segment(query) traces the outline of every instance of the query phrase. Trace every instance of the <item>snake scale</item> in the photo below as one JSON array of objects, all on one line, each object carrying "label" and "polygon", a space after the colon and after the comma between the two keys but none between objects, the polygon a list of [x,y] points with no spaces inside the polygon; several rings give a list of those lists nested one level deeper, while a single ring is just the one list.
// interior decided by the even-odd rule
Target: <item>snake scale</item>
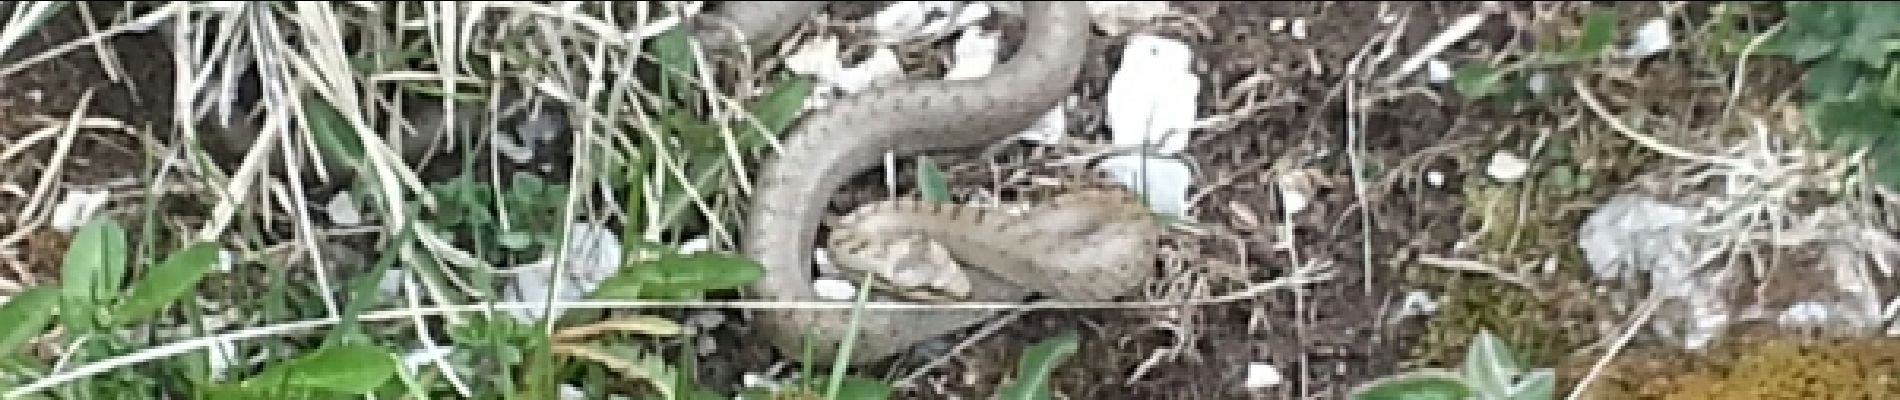
[{"label": "snake scale", "polygon": [[[988,145],[1027,128],[1069,94],[1080,73],[1091,35],[1088,11],[1080,2],[1022,2],[1024,29],[1020,47],[988,76],[969,80],[911,80],[875,87],[805,116],[786,137],[777,157],[761,164],[741,240],[742,252],[765,266],[764,276],[749,288],[761,298],[791,302],[820,301],[812,287],[811,254],[829,197],[849,178],[878,164],[887,153],[899,155]],[[847,262],[871,248],[893,245],[879,240],[895,237],[924,237],[981,273],[967,274],[967,300],[1014,301],[1031,290],[1067,299],[1098,300],[1118,295],[1148,274],[1156,228],[1132,199],[1103,192],[1086,192],[1065,196],[1018,216],[996,215],[999,211],[899,200],[875,203],[833,223],[831,246],[835,257]],[[926,339],[980,322],[988,313],[981,310],[868,310],[864,310],[848,363],[873,363]],[[758,311],[750,318],[785,355],[810,354],[809,362],[831,361],[850,325],[850,309],[775,309]],[[741,34],[703,24],[699,38],[713,46],[770,43],[826,2],[728,2],[725,9],[706,16]]]}]

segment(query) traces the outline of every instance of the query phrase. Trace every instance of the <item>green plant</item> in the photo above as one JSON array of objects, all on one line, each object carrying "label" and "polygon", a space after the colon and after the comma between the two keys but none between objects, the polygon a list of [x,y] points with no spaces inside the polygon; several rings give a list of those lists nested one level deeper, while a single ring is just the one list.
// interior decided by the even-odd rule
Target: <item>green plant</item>
[{"label": "green plant", "polygon": [[548,183],[535,174],[516,172],[509,184],[498,193],[491,186],[480,183],[468,175],[459,176],[447,182],[431,184],[431,192],[442,208],[427,219],[447,232],[457,232],[476,250],[498,249],[503,255],[516,255],[531,259],[540,257],[560,242],[565,225],[549,215],[560,215],[567,195],[566,185]]},{"label": "green plant", "polygon": [[1756,53],[1788,57],[1806,66],[1802,89],[1803,107],[1810,124],[1825,143],[1838,150],[1866,150],[1870,159],[1878,160],[1873,171],[1879,180],[1889,185],[1900,184],[1900,153],[1900,94],[1900,71],[1893,53],[1900,48],[1900,3],[1886,2],[1795,1],[1781,3],[1786,14],[1784,27],[1763,41]]},{"label": "green plant", "polygon": [[1463,96],[1474,99],[1501,98],[1509,99],[1523,96],[1530,91],[1529,74],[1535,72],[1597,59],[1611,53],[1616,36],[1617,22],[1614,16],[1605,11],[1598,10],[1586,17],[1580,34],[1576,41],[1559,50],[1533,52],[1517,60],[1498,66],[1481,63],[1466,63],[1459,66],[1453,72],[1452,84],[1455,92]]},{"label": "green plant", "polygon": [[1488,331],[1481,331],[1473,339],[1461,368],[1454,370],[1438,368],[1427,368],[1381,378],[1355,387],[1350,397],[1356,400],[1435,399],[1453,400],[1470,398],[1490,400],[1540,400],[1553,398],[1555,390],[1555,373],[1549,368],[1523,369],[1508,346]]}]

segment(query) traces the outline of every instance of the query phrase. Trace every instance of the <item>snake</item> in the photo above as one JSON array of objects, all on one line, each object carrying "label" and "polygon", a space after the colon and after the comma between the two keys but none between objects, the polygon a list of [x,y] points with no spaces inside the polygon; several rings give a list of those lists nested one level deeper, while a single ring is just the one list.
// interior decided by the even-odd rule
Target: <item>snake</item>
[{"label": "snake", "polygon": [[[763,266],[762,276],[746,288],[762,299],[789,302],[823,301],[813,287],[812,256],[819,228],[828,222],[833,231],[826,245],[843,262],[838,266],[882,289],[899,289],[899,298],[918,299],[917,293],[939,292],[938,300],[1016,300],[1032,292],[1077,299],[1102,299],[1124,291],[1152,269],[1153,226],[1128,196],[1096,190],[1073,194],[1031,207],[1030,212],[1007,215],[998,209],[907,200],[891,200],[870,204],[843,218],[826,219],[825,203],[849,178],[879,163],[885,157],[974,147],[993,143],[1030,127],[1067,97],[1080,74],[1091,35],[1089,14],[1082,2],[1020,2],[1024,20],[1021,43],[1009,58],[983,77],[957,80],[909,80],[875,86],[800,117],[784,137],[775,158],[765,159],[758,167],[740,235],[740,252]],[[784,354],[806,354],[808,363],[835,360],[846,333],[856,333],[846,363],[863,364],[887,358],[923,341],[982,322],[990,313],[971,309],[862,310],[853,332],[851,309],[757,309],[748,317],[764,334],[760,336]],[[686,29],[703,48],[716,52],[769,47],[828,5],[829,1],[782,1],[778,2],[729,2],[686,21]],[[445,118],[421,112],[424,139],[440,135]],[[228,153],[240,154],[251,145],[249,134],[220,138]],[[934,252],[945,257],[904,265],[906,255],[928,255]],[[418,148],[403,148],[406,158],[413,159]]]},{"label": "snake", "polygon": [[[760,162],[739,235],[740,253],[761,264],[765,272],[747,288],[762,299],[792,302],[822,301],[813,286],[812,253],[828,200],[849,178],[878,164],[885,157],[976,147],[997,142],[1028,128],[1065,98],[1078,80],[1091,35],[1089,13],[1081,2],[1022,1],[1023,32],[1020,47],[986,77],[958,80],[906,80],[873,87],[802,116],[785,135],[775,157]],[[1029,292],[1048,292],[1057,297],[1101,298],[1119,292],[1126,284],[1097,285],[1086,279],[1060,279],[1090,276],[1093,271],[1127,269],[1133,278],[1153,265],[1139,263],[1151,248],[1152,226],[1128,211],[1126,198],[1092,192],[1062,198],[1043,206],[1041,212],[1010,216],[971,207],[902,200],[875,203],[840,221],[829,248],[864,255],[879,245],[903,246],[903,242],[878,242],[879,238],[928,236],[927,240],[907,243],[940,246],[980,273],[949,274],[967,280],[965,299],[1007,300]],[[864,364],[883,360],[920,342],[982,322],[989,313],[972,309],[861,309],[854,327],[851,309],[777,308],[752,311],[750,318],[769,342],[785,354],[806,355],[805,362]],[[724,9],[704,14],[696,34],[708,47],[770,44],[827,2],[727,2]],[[854,338],[845,357],[838,356],[847,335]],[[1093,239],[1103,246],[1076,246]]]}]

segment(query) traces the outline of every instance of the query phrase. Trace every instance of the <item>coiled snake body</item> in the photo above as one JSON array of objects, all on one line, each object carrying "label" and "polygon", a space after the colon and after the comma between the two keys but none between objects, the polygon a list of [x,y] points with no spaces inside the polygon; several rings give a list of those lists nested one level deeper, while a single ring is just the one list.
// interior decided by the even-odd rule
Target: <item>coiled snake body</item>
[{"label": "coiled snake body", "polygon": [[[848,178],[877,164],[886,153],[901,155],[990,144],[1029,127],[1066,97],[1077,79],[1088,48],[1089,18],[1080,2],[1023,2],[1024,28],[1022,45],[989,75],[972,80],[900,82],[871,89],[806,116],[785,140],[776,158],[761,165],[741,239],[743,253],[764,265],[765,273],[750,289],[761,298],[794,302],[819,300],[811,285],[810,256],[827,200]],[[1056,202],[1051,207],[1069,206],[1069,212],[1037,219],[1011,218],[911,202],[890,202],[848,219],[859,223],[878,222],[857,231],[855,238],[881,234],[938,234],[934,239],[975,266],[998,272],[998,278],[975,276],[976,300],[1005,300],[1021,286],[1033,291],[1064,291],[1065,287],[1029,286],[1042,282],[1093,278],[1091,268],[1129,269],[1135,272],[1118,276],[1136,278],[1153,265],[1138,263],[1148,252],[1153,230],[1146,223],[1118,224],[1112,221],[1142,221],[1133,210],[1091,194]],[[979,310],[863,310],[850,363],[874,362],[932,336],[969,326],[987,314]],[[813,350],[812,362],[831,361],[851,322],[849,309],[776,309],[758,311],[752,318],[776,347],[791,356]],[[723,12],[725,27],[739,27],[740,37],[711,24],[699,28],[698,36],[714,46],[766,42],[790,28],[824,2],[731,2]],[[1104,245],[1091,249],[1051,249],[1046,235],[1084,236]]]}]

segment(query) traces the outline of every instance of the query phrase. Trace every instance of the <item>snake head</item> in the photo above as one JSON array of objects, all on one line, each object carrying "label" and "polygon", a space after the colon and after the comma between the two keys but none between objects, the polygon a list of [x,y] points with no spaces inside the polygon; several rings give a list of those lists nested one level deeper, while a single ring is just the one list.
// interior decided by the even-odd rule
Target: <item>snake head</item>
[{"label": "snake head", "polygon": [[834,236],[830,248],[835,266],[846,275],[863,284],[905,299],[928,301],[942,301],[967,299],[972,291],[970,279],[964,269],[952,256],[945,246],[922,235],[912,234],[880,239],[869,239],[848,235]]}]

